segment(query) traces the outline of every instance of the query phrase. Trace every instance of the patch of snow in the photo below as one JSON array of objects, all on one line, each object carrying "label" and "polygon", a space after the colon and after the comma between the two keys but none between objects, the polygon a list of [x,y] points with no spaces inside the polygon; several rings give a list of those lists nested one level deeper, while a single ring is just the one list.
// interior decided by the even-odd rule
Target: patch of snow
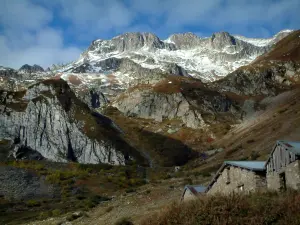
[{"label": "patch of snow", "polygon": [[263,47],[268,45],[275,39],[273,38],[248,38],[243,36],[235,35],[234,37],[238,39],[251,44],[259,47]]},{"label": "patch of snow", "polygon": [[169,38],[168,38],[165,40],[162,41],[165,43],[169,43],[174,44],[176,43],[172,41],[170,36]]}]

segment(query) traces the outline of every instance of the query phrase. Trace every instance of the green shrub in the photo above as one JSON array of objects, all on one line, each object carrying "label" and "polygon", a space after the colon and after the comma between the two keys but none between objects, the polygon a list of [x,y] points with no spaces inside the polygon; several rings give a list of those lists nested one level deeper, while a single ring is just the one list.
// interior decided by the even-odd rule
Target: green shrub
[{"label": "green shrub", "polygon": [[56,209],[52,210],[52,214],[55,218],[56,217],[62,214],[61,210],[59,209]]},{"label": "green shrub", "polygon": [[40,212],[39,216],[37,217],[40,219],[45,219],[51,216],[51,213],[49,212]]},{"label": "green shrub", "polygon": [[136,189],[132,188],[128,188],[127,190],[126,188],[126,193],[131,193],[136,192]]},{"label": "green shrub", "polygon": [[34,200],[28,200],[26,203],[27,206],[32,207],[40,206],[42,204],[38,201]]}]

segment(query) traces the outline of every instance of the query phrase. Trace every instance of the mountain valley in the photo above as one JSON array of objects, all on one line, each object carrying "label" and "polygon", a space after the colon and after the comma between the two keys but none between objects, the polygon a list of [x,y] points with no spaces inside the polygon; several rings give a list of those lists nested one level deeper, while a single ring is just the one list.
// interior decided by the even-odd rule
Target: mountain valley
[{"label": "mountain valley", "polygon": [[[283,30],[270,39],[253,39],[224,32],[216,33],[207,38],[201,38],[191,33],[171,35],[167,40],[161,40],[152,33],[126,33],[108,40],[95,40],[80,56],[78,60],[65,65],[44,69],[37,65],[24,65],[18,70],[0,66],[0,163],[4,170],[0,172],[0,182],[7,182],[8,178],[5,173],[17,174],[23,171],[35,174],[21,179],[34,179],[34,185],[40,178],[40,183],[53,191],[51,197],[45,195],[45,201],[36,206],[22,205],[22,211],[32,211],[41,208],[45,215],[40,215],[41,220],[51,217],[57,217],[75,210],[89,210],[93,207],[92,218],[81,218],[77,224],[84,224],[95,217],[104,224],[110,224],[125,213],[105,222],[105,218],[115,216],[114,211],[123,209],[138,210],[125,201],[138,202],[150,198],[156,199],[160,208],[178,198],[183,186],[193,181],[206,184],[224,160],[266,160],[274,142],[279,139],[300,140],[300,105],[298,100],[300,96],[300,31]],[[15,213],[20,200],[30,201],[30,194],[18,199],[14,192],[14,199],[10,199],[0,186],[0,210],[9,216],[7,205],[14,204]],[[153,206],[134,213],[134,221],[141,222],[140,217],[159,209]],[[60,200],[73,202],[74,206],[63,207],[61,213],[55,214],[51,210],[60,204]],[[92,203],[91,207],[78,204],[83,200]],[[56,218],[52,223],[47,220],[36,224],[56,224]],[[28,221],[38,218],[36,214],[31,217],[23,217]],[[167,201],[161,200],[159,196],[166,196]],[[175,171],[174,167],[180,167],[179,172]]]}]

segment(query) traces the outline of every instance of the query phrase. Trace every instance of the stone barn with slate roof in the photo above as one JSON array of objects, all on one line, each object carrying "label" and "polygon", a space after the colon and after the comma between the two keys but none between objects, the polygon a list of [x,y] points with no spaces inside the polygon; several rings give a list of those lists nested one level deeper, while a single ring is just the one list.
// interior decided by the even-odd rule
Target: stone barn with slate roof
[{"label": "stone barn with slate roof", "polygon": [[181,201],[186,201],[190,200],[195,199],[200,195],[205,193],[206,188],[205,186],[197,185],[186,185],[184,189],[183,193],[181,197]]},{"label": "stone barn with slate roof", "polygon": [[266,178],[265,165],[266,161],[225,161],[214,177],[211,182],[208,186],[206,192],[209,194],[221,193],[222,194],[229,194],[233,192],[243,192],[248,193],[254,191],[258,191],[267,189]]},{"label": "stone barn with slate roof", "polygon": [[284,190],[287,188],[300,189],[300,162],[299,164],[300,156],[300,142],[281,141],[277,141],[276,145],[275,145],[271,154],[266,164],[267,178],[268,189],[277,190]]}]

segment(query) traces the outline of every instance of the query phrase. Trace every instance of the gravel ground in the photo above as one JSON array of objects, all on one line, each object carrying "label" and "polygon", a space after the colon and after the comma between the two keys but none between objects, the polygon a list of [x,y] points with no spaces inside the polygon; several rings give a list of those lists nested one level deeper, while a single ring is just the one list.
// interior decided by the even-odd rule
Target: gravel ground
[{"label": "gravel ground", "polygon": [[38,176],[32,172],[24,169],[11,167],[12,166],[0,166],[0,196],[4,196],[5,199],[14,200],[40,199],[43,198],[52,198],[56,196],[57,190],[53,185],[46,184],[44,178]]}]

